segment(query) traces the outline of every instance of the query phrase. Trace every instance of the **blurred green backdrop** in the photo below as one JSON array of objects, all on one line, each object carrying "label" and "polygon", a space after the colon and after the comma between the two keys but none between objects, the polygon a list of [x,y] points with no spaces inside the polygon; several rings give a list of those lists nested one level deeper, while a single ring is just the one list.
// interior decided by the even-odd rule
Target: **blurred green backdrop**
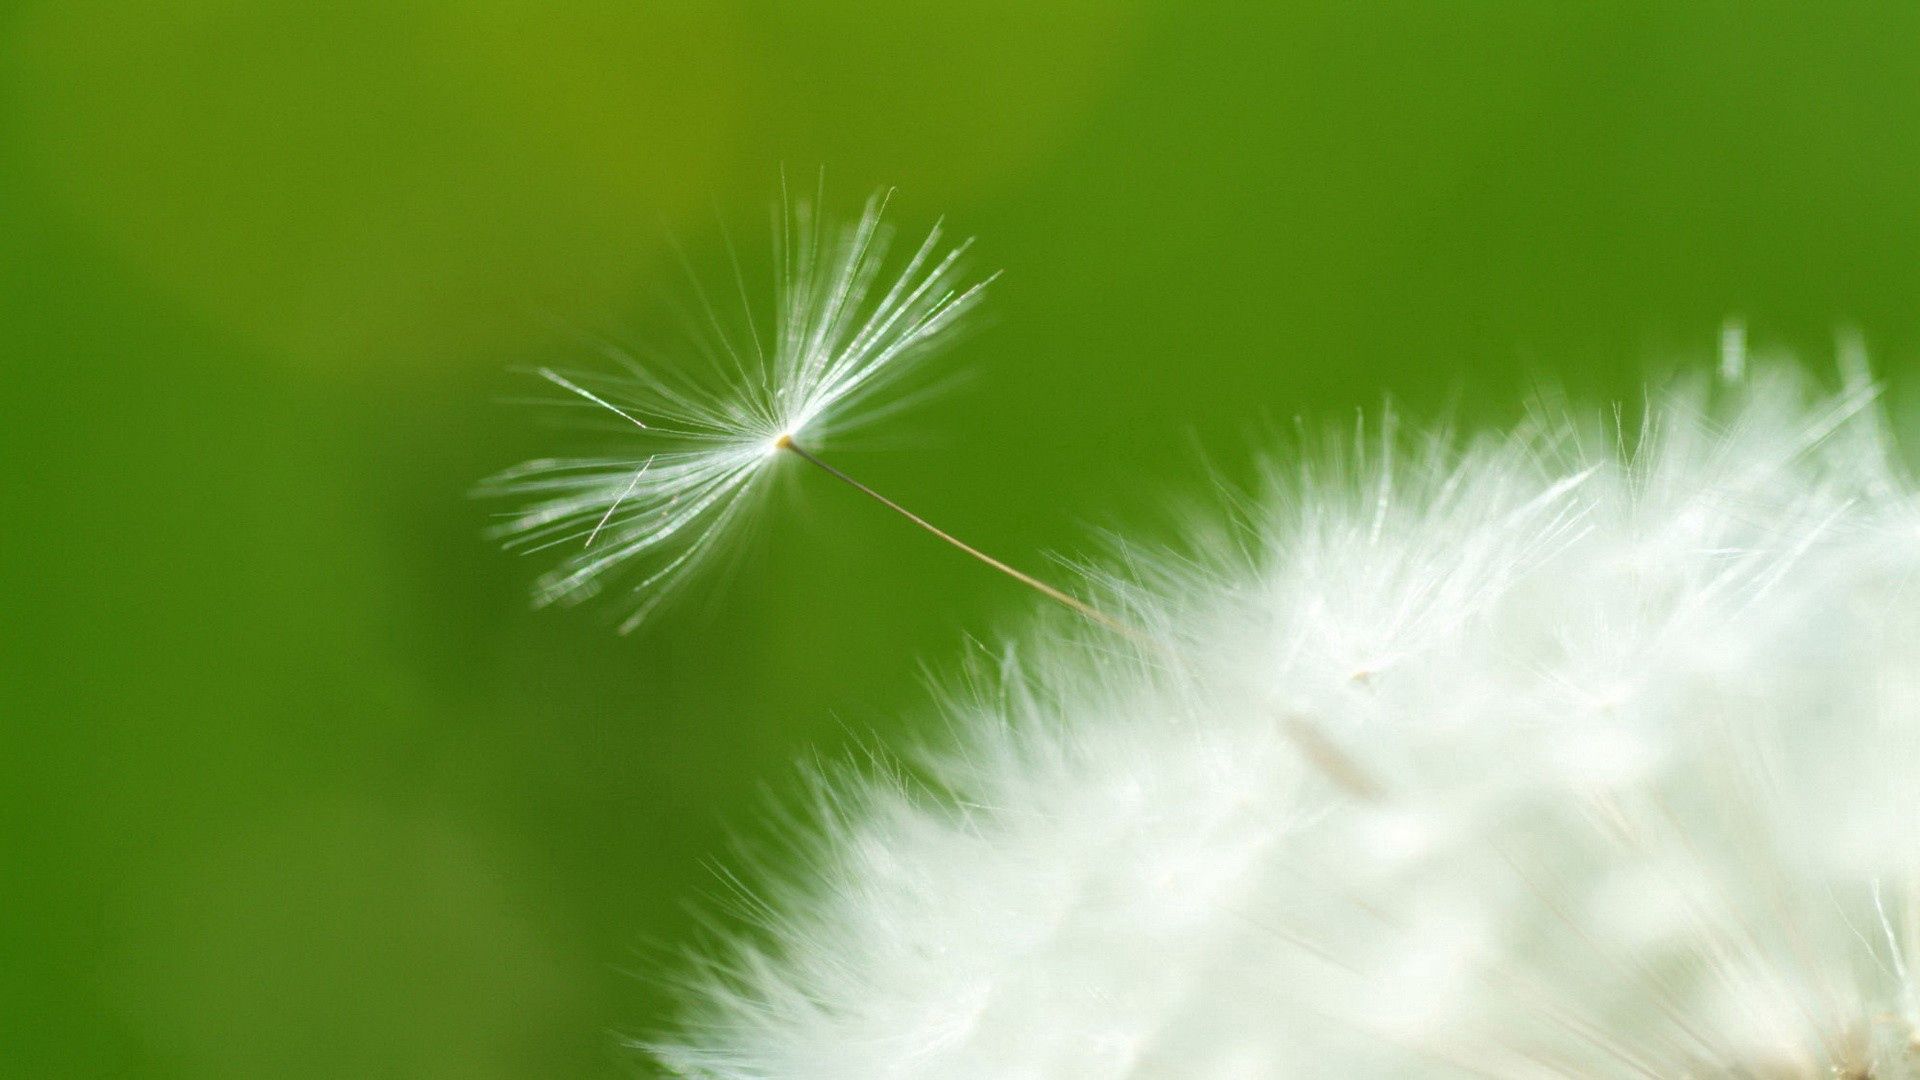
[{"label": "blurred green backdrop", "polygon": [[593,612],[529,612],[530,565],[491,549],[469,482],[555,441],[501,398],[526,391],[506,368],[579,359],[566,329],[635,326],[679,273],[658,256],[667,231],[711,261],[717,209],[751,251],[780,171],[824,167],[846,205],[879,184],[900,184],[897,219],[911,228],[944,212],[1001,269],[990,326],[949,360],[970,382],[918,412],[907,448],[848,462],[953,528],[1024,565],[1090,545],[1097,525],[1153,537],[1167,500],[1245,466],[1263,423],[1378,404],[1499,417],[1543,374],[1593,394],[1629,394],[1647,365],[1706,357],[1723,316],[1746,314],[1757,343],[1826,359],[1836,326],[1864,331],[1900,402],[1920,346],[1920,8],[1910,4],[1203,3],[1192,0],[979,0],[970,4],[471,0],[347,2],[29,0],[0,12],[0,403],[4,857],[0,877],[0,1075],[26,1077],[622,1077],[638,1070],[615,1036],[647,1030],[667,1004],[652,977],[718,888],[707,864],[813,752],[832,759],[863,738],[902,743],[926,725],[919,671],[1026,612],[1030,599],[830,486],[815,485],[713,604],[683,606],[642,636],[619,638]]}]

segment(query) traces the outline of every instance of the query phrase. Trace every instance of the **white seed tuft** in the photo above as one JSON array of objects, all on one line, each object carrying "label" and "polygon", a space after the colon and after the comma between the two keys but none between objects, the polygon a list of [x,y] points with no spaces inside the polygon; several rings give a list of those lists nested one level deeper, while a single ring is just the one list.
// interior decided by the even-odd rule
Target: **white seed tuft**
[{"label": "white seed tuft", "polygon": [[483,482],[479,494],[522,502],[496,531],[516,551],[560,551],[559,565],[536,583],[537,601],[575,603],[614,588],[622,594],[623,629],[633,629],[697,569],[748,516],[780,451],[802,436],[816,446],[891,412],[900,400],[874,406],[873,397],[931,352],[973,306],[986,282],[964,283],[958,266],[968,244],[945,248],[937,225],[905,259],[889,260],[892,230],[884,218],[887,194],[871,197],[857,222],[829,230],[811,201],[791,204],[776,231],[777,290],[771,328],[757,326],[743,281],[738,314],[724,317],[706,296],[698,300],[693,354],[662,363],[647,363],[619,349],[608,349],[616,371],[539,373],[612,424],[605,454],[530,460]]}]

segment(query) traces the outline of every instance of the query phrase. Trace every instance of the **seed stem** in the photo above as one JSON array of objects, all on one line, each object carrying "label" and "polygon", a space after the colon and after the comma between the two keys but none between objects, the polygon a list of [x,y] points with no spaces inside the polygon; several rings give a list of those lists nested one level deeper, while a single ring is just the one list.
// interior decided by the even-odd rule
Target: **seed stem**
[{"label": "seed stem", "polygon": [[1099,625],[1129,638],[1141,641],[1149,640],[1144,632],[1109,615],[1088,603],[1004,562],[967,543],[798,445],[790,435],[783,435],[775,442],[778,448],[788,451],[899,515],[928,533],[984,564]]}]

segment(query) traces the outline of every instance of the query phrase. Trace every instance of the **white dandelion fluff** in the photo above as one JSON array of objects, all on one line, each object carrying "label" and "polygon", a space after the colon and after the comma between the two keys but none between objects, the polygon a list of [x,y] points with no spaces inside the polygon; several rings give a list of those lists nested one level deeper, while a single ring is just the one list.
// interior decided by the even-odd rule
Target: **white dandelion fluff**
[{"label": "white dandelion fluff", "polygon": [[[951,709],[955,743],[926,761],[924,782],[836,779],[826,783],[814,862],[751,898],[760,931],[713,958],[679,1034],[649,1047],[669,1071],[706,1080],[1442,1078],[1689,1078],[1915,1080],[1920,1071],[1920,499],[1897,464],[1864,380],[1825,396],[1785,368],[1745,373],[1744,345],[1724,384],[1682,383],[1652,394],[1643,424],[1603,428],[1544,407],[1516,433],[1470,441],[1393,435],[1289,472],[1254,520],[1209,529],[1208,555],[1171,560],[1134,553],[1108,607],[1166,645],[1125,654],[1050,644],[1027,651]],[[1368,799],[1330,781],[1283,734],[1289,718],[1305,717],[1356,757],[1375,785]]]},{"label": "white dandelion fluff", "polygon": [[937,347],[974,305],[987,281],[964,282],[960,262],[968,243],[946,248],[938,225],[903,259],[890,258],[893,231],[885,218],[887,194],[871,197],[856,222],[829,229],[813,200],[794,202],[776,231],[777,293],[771,328],[759,327],[744,278],[736,272],[739,311],[724,314],[704,296],[697,307],[696,343],[689,354],[651,363],[610,348],[616,370],[596,373],[541,371],[542,376],[609,421],[613,429],[604,454],[528,461],[484,482],[480,493],[522,501],[498,531],[511,548],[560,551],[560,564],[536,583],[540,602],[577,602],[613,587],[624,591],[629,630],[689,576],[749,514],[775,459],[788,449],[823,465],[806,451],[874,420],[899,402],[875,405],[875,397]]}]

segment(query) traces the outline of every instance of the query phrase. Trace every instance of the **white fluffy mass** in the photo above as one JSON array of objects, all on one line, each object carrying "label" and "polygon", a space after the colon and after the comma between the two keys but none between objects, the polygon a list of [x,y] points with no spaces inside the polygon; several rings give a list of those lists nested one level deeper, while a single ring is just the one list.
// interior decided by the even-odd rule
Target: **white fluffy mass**
[{"label": "white fluffy mass", "polygon": [[[950,710],[951,742],[911,780],[882,778],[824,784],[818,846],[807,871],[749,894],[762,928],[711,961],[678,1034],[649,1045],[670,1072],[712,1080],[1252,1080],[1256,1078],[1700,1078],[1912,1080],[1920,1071],[1920,501],[1898,466],[1864,378],[1828,394],[1788,369],[1657,389],[1640,420],[1586,422],[1565,406],[1541,406],[1517,432],[1470,440],[1375,430],[1289,455],[1258,510],[1212,526],[1180,557],[1131,551],[1105,599],[1158,645],[1107,638],[1024,647]],[[1337,753],[1319,762],[1286,733],[1305,723]]]}]

